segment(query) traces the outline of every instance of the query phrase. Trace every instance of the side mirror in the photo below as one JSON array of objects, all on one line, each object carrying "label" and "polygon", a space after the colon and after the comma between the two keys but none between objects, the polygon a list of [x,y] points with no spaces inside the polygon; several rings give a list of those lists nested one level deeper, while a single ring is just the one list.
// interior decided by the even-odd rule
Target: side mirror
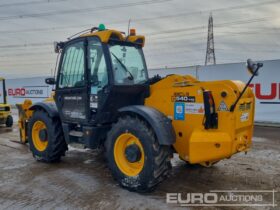
[{"label": "side mirror", "polygon": [[248,70],[252,75],[247,83],[240,94],[239,95],[235,102],[231,105],[230,110],[230,112],[233,112],[234,111],[236,106],[240,99],[243,95],[246,90],[251,83],[251,81],[252,81],[254,77],[258,75],[258,71],[262,66],[263,68],[263,63],[256,63],[254,62],[250,59],[248,59],[247,62],[247,68]]},{"label": "side mirror", "polygon": [[257,71],[259,68],[263,67],[263,63],[256,63],[250,59],[248,59],[247,62],[247,69],[252,75],[256,74],[254,75],[257,76],[259,75]]},{"label": "side mirror", "polygon": [[54,42],[54,52],[56,53],[60,53],[60,52],[63,48],[64,47],[64,43],[62,42]]},{"label": "side mirror", "polygon": [[46,78],[45,81],[46,84],[53,85],[55,84],[55,79],[51,77],[52,78]]}]

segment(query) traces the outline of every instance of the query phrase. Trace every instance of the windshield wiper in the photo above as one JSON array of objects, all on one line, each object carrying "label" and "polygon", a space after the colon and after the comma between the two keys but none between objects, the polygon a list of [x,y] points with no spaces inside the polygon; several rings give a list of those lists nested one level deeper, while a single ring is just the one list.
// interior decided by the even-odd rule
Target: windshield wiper
[{"label": "windshield wiper", "polygon": [[120,64],[127,73],[129,73],[130,76],[128,77],[126,77],[130,80],[134,80],[134,78],[132,74],[122,62],[115,54],[111,52],[111,53],[114,57]]}]

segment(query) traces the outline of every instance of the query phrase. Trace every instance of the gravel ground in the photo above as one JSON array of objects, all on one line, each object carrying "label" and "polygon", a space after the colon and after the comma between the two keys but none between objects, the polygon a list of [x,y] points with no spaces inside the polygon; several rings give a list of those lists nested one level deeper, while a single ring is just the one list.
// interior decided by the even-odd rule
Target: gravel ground
[{"label": "gravel ground", "polygon": [[[106,166],[102,153],[98,151],[86,150],[71,146],[66,155],[59,164],[47,164],[36,162],[29,151],[28,146],[15,142],[19,140],[17,126],[12,129],[0,127],[0,209],[183,209],[175,204],[166,204],[166,193],[208,192],[212,190],[273,190],[280,191],[280,128],[256,127],[253,142],[252,150],[246,155],[242,153],[236,155],[229,159],[221,161],[209,169],[195,165],[189,165],[179,160],[176,155],[172,161],[173,169],[171,177],[157,187],[153,193],[141,194],[130,192],[119,187],[112,178],[110,172]],[[191,209],[279,209],[280,196],[276,192],[275,201],[279,207],[183,207]],[[264,201],[270,202],[271,197],[264,196]]]}]

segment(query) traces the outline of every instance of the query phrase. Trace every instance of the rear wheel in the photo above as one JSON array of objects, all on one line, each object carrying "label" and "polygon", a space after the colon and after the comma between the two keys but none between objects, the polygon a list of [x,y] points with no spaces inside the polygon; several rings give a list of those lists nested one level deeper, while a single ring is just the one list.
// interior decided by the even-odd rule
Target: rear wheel
[{"label": "rear wheel", "polygon": [[117,123],[113,125],[112,129],[109,133],[105,144],[106,152],[106,157],[108,161],[109,168],[111,169],[113,176],[119,183],[123,187],[133,191],[144,192],[153,190],[155,186],[164,180],[168,175],[171,169],[170,156],[170,147],[168,146],[159,145],[155,135],[151,127],[143,121],[134,117],[126,116],[119,119]]},{"label": "rear wheel", "polygon": [[6,120],[6,127],[12,127],[13,125],[13,117],[10,115],[9,114]]},{"label": "rear wheel", "polygon": [[30,149],[33,154],[34,158],[39,161],[48,162],[55,162],[60,160],[61,156],[64,156],[67,149],[67,145],[64,139],[63,133],[61,125],[59,118],[51,118],[46,112],[39,110],[41,111],[35,111],[33,115],[30,120],[28,130],[29,143]]}]

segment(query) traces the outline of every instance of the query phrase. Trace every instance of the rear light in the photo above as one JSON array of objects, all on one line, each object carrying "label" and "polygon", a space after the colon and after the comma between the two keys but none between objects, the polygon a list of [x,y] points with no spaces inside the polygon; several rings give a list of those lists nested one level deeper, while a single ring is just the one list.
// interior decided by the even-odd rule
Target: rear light
[{"label": "rear light", "polygon": [[208,93],[208,99],[210,107],[210,112],[211,114],[215,112],[215,105],[213,96],[211,91],[206,92]]},{"label": "rear light", "polygon": [[130,29],[130,34],[128,35],[132,36],[136,36],[136,29]]},{"label": "rear light", "polygon": [[215,105],[214,98],[211,91],[204,91],[203,94],[204,103],[205,111],[204,125],[205,129],[216,128],[218,128],[218,115],[215,110]]}]

